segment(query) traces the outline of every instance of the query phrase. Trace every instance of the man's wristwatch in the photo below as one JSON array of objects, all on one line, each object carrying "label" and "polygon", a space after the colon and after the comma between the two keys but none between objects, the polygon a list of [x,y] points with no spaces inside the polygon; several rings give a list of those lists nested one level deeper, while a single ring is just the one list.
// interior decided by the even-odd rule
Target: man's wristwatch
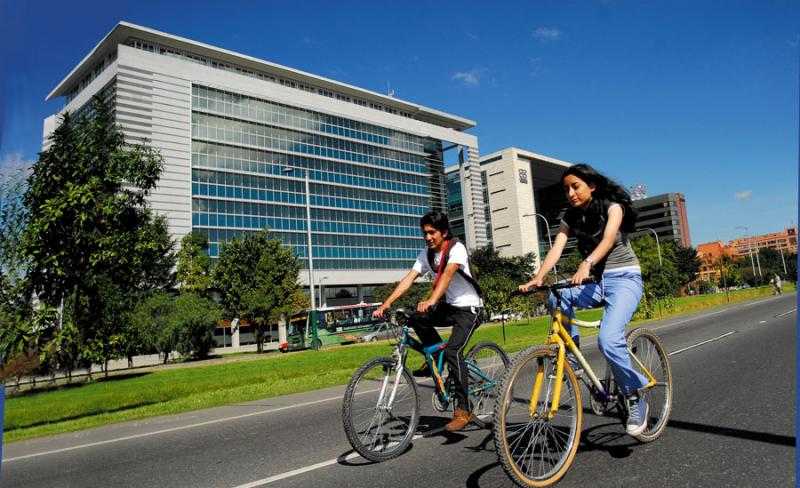
[{"label": "man's wristwatch", "polygon": [[588,257],[584,259],[584,262],[588,263],[592,268],[594,267],[595,263],[591,258]]}]

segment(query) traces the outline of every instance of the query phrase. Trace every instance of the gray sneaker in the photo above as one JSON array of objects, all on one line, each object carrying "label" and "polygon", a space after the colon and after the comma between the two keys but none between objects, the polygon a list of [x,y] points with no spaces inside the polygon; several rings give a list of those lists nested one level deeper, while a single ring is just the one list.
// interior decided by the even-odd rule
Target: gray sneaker
[{"label": "gray sneaker", "polygon": [[566,354],[566,360],[576,377],[577,378],[581,378],[584,372],[583,368],[575,355],[571,352]]},{"label": "gray sneaker", "polygon": [[640,399],[638,394],[626,396],[626,400],[628,407],[628,418],[626,424],[626,431],[628,435],[637,436],[643,433],[647,426],[647,417],[649,408],[647,402]]},{"label": "gray sneaker", "polygon": [[[576,378],[579,379],[582,377],[584,370],[573,353],[567,351],[565,358],[567,363],[574,373]],[[549,376],[550,379],[555,379],[555,369],[553,369]],[[565,371],[564,378],[566,380],[567,375]]]}]

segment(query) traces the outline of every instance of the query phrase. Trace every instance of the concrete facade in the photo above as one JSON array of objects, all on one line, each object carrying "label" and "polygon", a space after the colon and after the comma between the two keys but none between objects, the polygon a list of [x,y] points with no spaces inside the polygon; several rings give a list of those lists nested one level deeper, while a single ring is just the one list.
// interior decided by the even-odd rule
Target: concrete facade
[{"label": "concrete facade", "polygon": [[485,176],[488,211],[490,215],[491,241],[502,256],[515,256],[535,252],[537,268],[549,248],[548,232],[553,237],[557,234],[561,215],[567,206],[560,180],[562,174],[572,163],[513,147],[480,157],[481,171]]}]

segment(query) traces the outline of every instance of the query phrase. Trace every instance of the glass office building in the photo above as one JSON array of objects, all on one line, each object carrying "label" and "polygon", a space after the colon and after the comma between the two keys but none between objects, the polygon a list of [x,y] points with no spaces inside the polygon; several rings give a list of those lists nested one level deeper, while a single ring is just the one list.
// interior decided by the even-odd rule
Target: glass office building
[{"label": "glass office building", "polygon": [[[462,172],[478,184],[468,183],[465,207],[476,216],[465,236],[472,247],[486,243],[476,137],[465,132],[476,124],[460,117],[269,62],[124,22],[117,25],[47,97],[67,97],[64,110],[77,111],[88,105],[93,95],[105,89],[114,93],[113,102],[116,119],[129,142],[145,141],[160,151],[166,164],[158,188],[150,197],[151,208],[167,216],[175,240],[190,232],[208,235],[211,257],[218,257],[224,242],[265,228],[295,251],[307,266],[308,257],[306,203],[310,208],[314,266],[317,285],[346,287],[383,284],[401,278],[423,246],[418,218],[430,209],[446,210],[447,200],[443,164],[445,151],[457,151]],[[57,122],[57,114],[45,120],[45,136],[52,132]],[[307,201],[305,178],[309,180]]]}]

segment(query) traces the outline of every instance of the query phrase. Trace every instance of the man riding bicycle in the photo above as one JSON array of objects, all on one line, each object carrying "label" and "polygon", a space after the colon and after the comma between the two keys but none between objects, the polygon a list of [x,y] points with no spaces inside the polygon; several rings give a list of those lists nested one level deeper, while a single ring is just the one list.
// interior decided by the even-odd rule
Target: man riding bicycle
[{"label": "man riding bicycle", "polygon": [[[455,391],[456,407],[453,418],[445,427],[449,431],[463,430],[475,417],[470,412],[467,388],[467,368],[464,358],[464,349],[472,333],[479,326],[482,303],[479,289],[471,274],[466,247],[452,236],[447,216],[437,211],[430,211],[421,218],[420,224],[427,247],[420,252],[412,268],[381,306],[373,313],[375,317],[382,318],[391,305],[409,290],[416,278],[429,272],[433,273],[435,278],[431,295],[417,305],[415,314],[410,317],[409,323],[424,346],[429,346],[442,341],[436,326],[452,326],[452,333],[444,352]],[[430,370],[426,362],[421,368],[413,372],[414,376],[431,376]]]}]

